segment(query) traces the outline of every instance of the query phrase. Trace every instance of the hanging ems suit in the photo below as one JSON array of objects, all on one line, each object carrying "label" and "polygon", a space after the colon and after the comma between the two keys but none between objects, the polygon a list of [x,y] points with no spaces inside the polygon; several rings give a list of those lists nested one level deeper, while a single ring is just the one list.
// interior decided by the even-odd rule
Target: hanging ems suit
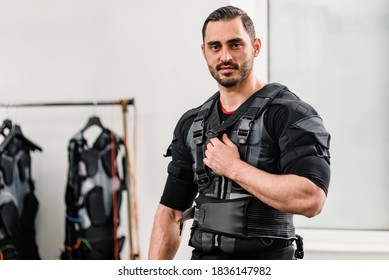
[{"label": "hanging ems suit", "polygon": [[[36,235],[35,224],[35,220],[38,209],[38,201],[34,193],[35,188],[34,183],[31,177],[31,162],[30,151],[38,150],[42,152],[42,149],[24,137],[18,124],[13,126],[10,120],[5,120],[0,129],[0,133],[5,137],[3,141],[0,145],[0,260],[39,260],[40,257],[35,239]],[[8,134],[4,133],[5,129],[9,130]]]},{"label": "hanging ems suit", "polygon": [[[98,117],[92,117],[84,129],[80,131],[70,140],[68,148],[69,170],[65,197],[66,203],[66,220],[65,249],[61,255],[61,259],[118,259],[120,251],[124,242],[124,237],[117,238],[117,230],[119,223],[119,214],[121,203],[122,191],[126,189],[126,157],[123,151],[123,140],[108,129],[103,127]],[[85,130],[93,125],[98,125],[102,131],[93,144],[89,146],[84,136]]]},{"label": "hanging ems suit", "polygon": [[[279,247],[291,245],[296,240],[297,248],[294,254],[296,258],[303,258],[302,238],[295,234],[292,214],[282,212],[264,203],[249,193],[239,185],[227,178],[216,174],[203,163],[204,153],[207,145],[213,137],[220,137],[224,132],[238,147],[241,159],[258,168],[274,174],[281,174],[283,170],[287,170],[288,165],[297,158],[313,155],[323,157],[329,162],[329,147],[330,135],[325,129],[319,116],[315,110],[292,93],[283,85],[272,83],[263,88],[259,93],[252,96],[233,114],[226,121],[221,123],[216,103],[219,97],[218,93],[205,102],[195,114],[195,119],[189,130],[185,145],[190,148],[194,163],[195,178],[197,182],[199,194],[196,200],[196,205],[184,212],[181,227],[185,220],[194,219],[190,243],[192,247],[204,252],[211,252],[217,247],[223,252],[229,254],[236,254],[258,250],[258,239],[277,243]],[[264,124],[264,113],[270,104],[283,107],[288,114],[286,137],[275,144],[267,131]],[[299,139],[311,139],[299,145]]]}]

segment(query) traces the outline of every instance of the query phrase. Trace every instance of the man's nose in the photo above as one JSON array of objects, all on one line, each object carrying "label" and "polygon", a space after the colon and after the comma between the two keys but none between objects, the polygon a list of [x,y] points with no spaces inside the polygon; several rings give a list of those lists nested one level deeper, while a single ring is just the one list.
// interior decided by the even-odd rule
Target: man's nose
[{"label": "man's nose", "polygon": [[221,55],[220,60],[223,62],[227,62],[233,59],[232,58],[232,57],[228,49],[229,48],[223,48],[221,52]]}]

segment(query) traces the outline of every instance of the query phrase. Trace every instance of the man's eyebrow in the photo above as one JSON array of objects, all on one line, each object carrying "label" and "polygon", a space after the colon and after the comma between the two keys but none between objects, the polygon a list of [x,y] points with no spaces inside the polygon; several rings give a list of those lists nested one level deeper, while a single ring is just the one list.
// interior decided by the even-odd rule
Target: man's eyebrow
[{"label": "man's eyebrow", "polygon": [[217,44],[220,44],[220,41],[210,41],[208,42],[207,43],[208,47],[209,46]]},{"label": "man's eyebrow", "polygon": [[[228,44],[234,43],[238,43],[243,41],[243,39],[241,38],[234,38],[227,41]],[[220,41],[211,41],[207,42],[207,45],[212,46],[210,45],[221,44]]]},{"label": "man's eyebrow", "polygon": [[228,43],[238,43],[243,41],[243,39],[241,38],[233,38],[235,39],[231,39],[226,42]]}]

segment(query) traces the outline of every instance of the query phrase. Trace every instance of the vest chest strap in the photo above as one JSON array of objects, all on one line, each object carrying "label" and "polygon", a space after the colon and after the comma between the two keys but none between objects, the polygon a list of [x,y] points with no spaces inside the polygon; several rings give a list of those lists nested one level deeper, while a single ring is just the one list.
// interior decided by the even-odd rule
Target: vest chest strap
[{"label": "vest chest strap", "polygon": [[180,230],[182,230],[183,225],[186,220],[193,219],[197,222],[200,228],[210,232],[219,233],[236,237],[245,237],[245,211],[248,201],[248,197],[243,199],[231,200],[224,200],[217,203],[204,203],[199,208],[195,207],[190,208],[184,212],[183,217],[180,222]]}]

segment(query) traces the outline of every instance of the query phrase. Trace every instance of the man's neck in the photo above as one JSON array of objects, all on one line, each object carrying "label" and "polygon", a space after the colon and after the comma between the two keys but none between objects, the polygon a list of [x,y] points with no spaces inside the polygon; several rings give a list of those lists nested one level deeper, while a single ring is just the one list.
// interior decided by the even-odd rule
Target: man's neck
[{"label": "man's neck", "polygon": [[234,111],[242,104],[253,94],[265,86],[266,84],[257,78],[253,76],[254,77],[249,77],[244,81],[240,84],[232,88],[227,88],[220,85],[219,84],[220,100],[224,109],[228,111]]}]

